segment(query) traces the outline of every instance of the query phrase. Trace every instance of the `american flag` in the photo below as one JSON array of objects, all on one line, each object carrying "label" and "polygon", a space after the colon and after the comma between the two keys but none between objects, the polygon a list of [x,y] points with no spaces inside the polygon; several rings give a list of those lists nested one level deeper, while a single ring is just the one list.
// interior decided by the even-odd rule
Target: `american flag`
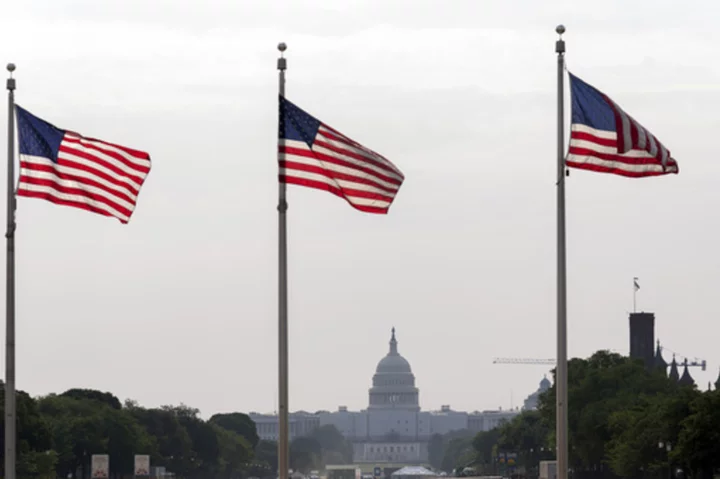
[{"label": "american flag", "polygon": [[97,139],[83,137],[79,134],[58,128],[16,105],[20,161],[20,175],[17,196],[45,199],[56,204],[70,206],[119,219],[123,224],[128,222],[135,208],[139,192],[151,168],[150,154]]},{"label": "american flag", "polygon": [[403,175],[399,169],[384,157],[352,140],[336,130],[324,124],[280,95],[279,103],[279,181],[324,190],[343,198],[353,207],[364,212],[386,214],[404,179]]},{"label": "american flag", "polygon": [[565,162],[571,167],[632,177],[643,177],[678,173],[678,166],[668,149],[659,142],[656,137],[624,111],[606,95],[570,73],[572,105],[572,121],[569,152]]}]

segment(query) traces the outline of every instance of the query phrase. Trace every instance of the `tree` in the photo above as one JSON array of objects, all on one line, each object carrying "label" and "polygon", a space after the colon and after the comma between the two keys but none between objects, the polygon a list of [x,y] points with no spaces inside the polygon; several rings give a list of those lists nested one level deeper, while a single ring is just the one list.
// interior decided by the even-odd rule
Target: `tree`
[{"label": "tree", "polygon": [[713,469],[720,468],[720,392],[716,390],[697,396],[690,405],[689,415],[682,422],[682,429],[678,436],[678,441],[671,457],[675,464],[684,465],[697,477],[713,478]]},{"label": "tree", "polygon": [[472,445],[476,455],[476,463],[484,465],[489,465],[493,463],[494,457],[493,452],[500,438],[500,428],[494,428],[494,429],[477,433],[473,440]]},{"label": "tree", "polygon": [[55,479],[56,475],[56,468],[58,457],[57,453],[52,450],[42,452],[32,450],[19,453],[16,465],[16,476],[25,478],[34,477],[49,479]]},{"label": "tree", "polygon": [[75,399],[85,399],[98,401],[108,405],[109,406],[114,409],[121,409],[122,407],[120,400],[115,396],[108,392],[102,392],[97,390],[73,388],[66,391],[59,396],[69,397]]},{"label": "tree", "polygon": [[190,464],[186,469],[189,477],[199,477],[212,476],[218,469],[218,461],[220,457],[220,447],[215,430],[210,424],[203,421],[199,418],[199,410],[182,405],[178,406],[163,406],[162,409],[173,413],[177,418],[179,422],[186,430],[192,442],[192,449],[193,453],[190,458]]},{"label": "tree", "polygon": [[274,475],[276,474],[278,467],[278,447],[277,443],[273,441],[261,440],[255,449],[255,453],[256,463],[260,469],[266,470],[269,474]]},{"label": "tree", "polygon": [[320,464],[322,453],[322,449],[320,444],[315,438],[309,437],[299,437],[292,440],[290,447],[290,467],[294,470],[306,473],[315,468]]},{"label": "tree", "polygon": [[333,425],[325,425],[315,429],[309,436],[316,440],[320,446],[321,450],[321,464],[348,464],[352,462],[353,456],[353,447]]},{"label": "tree", "polygon": [[105,453],[107,449],[108,438],[104,430],[103,409],[110,406],[99,401],[84,399],[77,399],[67,396],[50,395],[40,399],[37,404],[41,413],[46,419],[51,431],[53,446],[58,455],[56,470],[62,478],[68,474],[75,474],[79,469],[82,479],[89,476],[90,459],[92,454]]},{"label": "tree", "polygon": [[170,471],[177,473],[189,470],[193,464],[194,452],[192,448],[192,441],[186,429],[180,422],[173,411],[165,409],[145,409],[138,406],[134,403],[126,403],[126,408],[148,435],[155,440],[150,454],[152,464],[165,467]]},{"label": "tree", "polygon": [[[552,459],[554,455],[548,452],[550,431],[549,425],[539,411],[523,411],[523,412],[498,428],[497,446],[499,451],[517,453],[518,465],[534,473],[538,473],[539,461],[547,459]],[[484,448],[487,452],[487,442]]]},{"label": "tree", "polygon": [[428,445],[428,460],[431,466],[436,469],[441,469],[443,460],[445,444],[444,443],[443,436],[440,434],[435,434],[430,437]]},{"label": "tree", "polygon": [[93,454],[108,453],[113,459],[110,463],[110,472],[115,475],[132,474],[135,453],[149,452],[153,447],[154,441],[139,425],[129,411],[116,408],[112,401],[99,400],[91,394],[63,394],[58,396],[51,395],[41,399],[38,406],[49,423],[54,447],[57,454],[56,469],[60,475],[67,475],[80,469],[82,477],[86,477],[89,471],[90,459]]},{"label": "tree", "polygon": [[[16,448],[18,453],[17,462],[17,472],[19,476],[48,476],[54,472],[56,455],[52,449],[52,436],[46,420],[40,413],[36,400],[23,391],[16,391],[17,437]],[[4,400],[5,396],[4,383],[0,380],[0,426],[4,428]],[[0,435],[0,460],[4,461],[5,440],[4,435]]]},{"label": "tree", "polygon": [[253,455],[252,447],[246,438],[232,431],[221,427],[214,423],[209,423],[214,429],[218,440],[219,448],[219,461],[217,470],[218,476],[229,479],[241,477]]},{"label": "tree", "polygon": [[132,475],[134,471],[134,454],[154,454],[156,446],[156,442],[135,419],[129,411],[116,409],[112,407],[104,407],[102,413],[102,428],[103,434],[107,439],[107,452],[112,459],[110,463],[110,472],[115,475]]},{"label": "tree", "polygon": [[[21,391],[17,392],[18,456],[17,467],[18,477],[44,479],[72,476],[88,479],[91,454],[111,454],[111,474],[116,478],[132,474],[134,454],[149,454],[153,465],[164,466],[177,477],[185,479],[241,479],[250,475],[274,479],[277,468],[277,443],[258,440],[254,424],[242,413],[217,414],[208,421],[202,420],[198,410],[184,405],[145,409],[132,400],[121,406],[114,394],[89,389],[73,388],[59,395],[53,394],[35,399]],[[670,466],[679,467],[695,479],[709,479],[715,469],[720,468],[720,395],[719,391],[699,392],[696,388],[680,386],[657,371],[647,371],[638,361],[601,351],[586,359],[574,359],[569,362],[569,389],[570,464],[576,479],[667,477]],[[515,452],[528,477],[536,476],[537,461],[550,458],[555,432],[555,391],[552,387],[540,400],[539,411],[526,411],[494,430],[473,434],[465,430],[431,436],[428,453],[433,466],[461,474],[493,473],[494,459],[500,451]],[[296,438],[290,445],[291,468],[301,472],[322,468],[323,464],[351,462],[353,447],[334,426],[322,426],[305,437]],[[672,451],[658,447],[660,443],[673,445]]]},{"label": "tree", "polygon": [[[240,479],[247,476],[254,453],[252,445],[244,436],[257,437],[254,424],[243,413],[216,416],[214,421],[204,421],[197,410],[184,405],[147,409],[130,400],[123,406],[114,394],[89,389],[73,388],[61,394],[51,394],[36,400],[21,391],[17,393],[18,454],[17,471],[19,477],[45,479],[71,476],[85,479],[89,478],[91,456],[95,454],[110,454],[110,475],[116,479],[133,475],[134,458],[135,454],[149,454],[153,465],[163,466],[178,477],[186,479]],[[268,443],[257,443],[265,477],[271,468],[277,469],[276,445]],[[322,436],[333,442],[332,430],[327,430]],[[0,397],[0,408],[5,403]],[[0,396],[5,391],[0,386]]]},{"label": "tree", "polygon": [[232,413],[216,414],[210,418],[210,422],[219,426],[227,430],[232,431],[246,439],[250,443],[252,450],[256,447],[260,439],[257,432],[256,425],[248,415],[237,412]]},{"label": "tree", "polygon": [[691,404],[700,394],[697,390],[684,387],[673,388],[669,394],[652,396],[643,395],[638,397],[633,407],[616,411],[611,415],[610,422],[612,436],[606,447],[608,463],[615,473],[624,477],[638,477],[646,471],[652,474],[659,474],[667,470],[670,466],[666,449],[658,444],[677,444],[681,432],[683,420],[690,414]]},{"label": "tree", "polygon": [[457,437],[450,439],[447,444],[441,466],[441,469],[445,471],[452,471],[459,467],[464,467],[469,465],[474,462],[475,456],[475,452],[473,449],[473,439],[472,435],[467,437]]},{"label": "tree", "polygon": [[[674,387],[667,378],[655,371],[649,372],[644,368],[641,362],[606,351],[599,351],[588,359],[571,359],[568,364],[568,412],[570,465],[576,470],[601,470],[605,468],[607,455],[606,446],[612,438],[611,417],[615,412],[634,408],[643,396],[652,396],[658,394],[668,394]],[[555,413],[555,386],[541,396],[539,408],[541,417],[550,428],[550,441],[554,443]]]}]

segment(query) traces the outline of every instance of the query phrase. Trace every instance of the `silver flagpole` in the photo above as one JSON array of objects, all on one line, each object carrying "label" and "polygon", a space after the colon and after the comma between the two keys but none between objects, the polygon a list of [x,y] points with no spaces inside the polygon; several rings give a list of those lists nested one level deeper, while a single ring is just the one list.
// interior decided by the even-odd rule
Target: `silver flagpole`
[{"label": "silver flagpole", "polygon": [[633,281],[633,313],[637,313],[636,302],[636,297],[638,288],[637,284],[638,278],[634,276]]},{"label": "silver flagpole", "polygon": [[[279,314],[278,329],[279,341],[278,356],[279,378],[279,410],[278,459],[279,479],[287,479],[289,471],[289,438],[288,415],[288,305],[287,282],[287,221],[286,214],[288,206],[286,199],[286,185],[283,181],[279,181],[278,211],[279,215],[279,287],[278,292]],[[281,43],[277,46],[280,53],[277,63],[277,68],[279,72],[279,95],[285,97],[285,81],[286,59],[282,56],[287,47],[285,43]]]},{"label": "silver flagpole", "polygon": [[556,31],[560,37],[556,42],[558,87],[557,162],[557,349],[556,384],[556,441],[557,479],[568,479],[568,417],[567,404],[568,400],[567,353],[567,302],[566,279],[566,242],[565,213],[565,178],[566,174],[564,140],[564,64],[565,42],[561,39],[566,27],[562,25],[558,25]]},{"label": "silver flagpole", "polygon": [[5,388],[5,412],[4,416],[5,424],[5,479],[15,479],[16,475],[16,394],[15,371],[15,249],[14,241],[15,225],[15,184],[14,161],[14,131],[15,109],[14,100],[15,80],[12,76],[16,66],[10,62],[7,66],[9,74],[7,81],[8,99],[8,162],[7,185],[7,220],[6,241],[7,245],[6,260],[6,365]]}]

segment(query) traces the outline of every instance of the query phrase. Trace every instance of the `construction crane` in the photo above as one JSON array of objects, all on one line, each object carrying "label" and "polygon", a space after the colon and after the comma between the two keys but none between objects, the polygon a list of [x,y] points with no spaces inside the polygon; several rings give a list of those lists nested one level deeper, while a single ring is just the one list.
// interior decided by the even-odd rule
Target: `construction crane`
[{"label": "construction crane", "polygon": [[[556,359],[524,358],[493,358],[493,364],[505,364],[528,365],[535,365],[554,366],[556,363]],[[673,353],[673,358],[679,357],[681,360],[675,360],[679,366],[684,366],[686,363],[688,367],[700,367],[702,371],[706,371],[707,366],[707,362],[698,358],[690,359],[681,355],[677,355],[673,351],[661,346],[661,350]]]},{"label": "construction crane", "polygon": [[[672,354],[678,366],[683,366],[687,365],[689,367],[700,367],[702,371],[706,371],[707,365],[707,361],[696,358],[691,359],[687,357],[678,354],[663,346],[659,344],[658,345],[662,352],[666,351]],[[680,360],[677,359],[680,358]]]},{"label": "construction crane", "polygon": [[548,359],[526,358],[493,358],[493,364],[519,364],[542,365],[550,365],[554,366],[556,363],[556,359]]}]

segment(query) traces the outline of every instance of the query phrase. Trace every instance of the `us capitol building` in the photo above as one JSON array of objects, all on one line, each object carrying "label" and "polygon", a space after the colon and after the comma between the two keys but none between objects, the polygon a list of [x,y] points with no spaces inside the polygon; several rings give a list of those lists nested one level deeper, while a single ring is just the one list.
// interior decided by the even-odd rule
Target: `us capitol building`
[{"label": "us capitol building", "polygon": [[[387,355],[378,362],[369,393],[369,404],[367,409],[360,411],[348,411],[346,406],[340,406],[336,412],[320,411],[313,413],[300,411],[289,414],[289,429],[290,439],[307,435],[320,426],[333,425],[354,445],[354,463],[395,463],[416,464],[427,463],[429,438],[435,434],[445,434],[451,431],[468,430],[474,432],[487,431],[496,427],[504,420],[511,420],[520,410],[492,410],[469,412],[454,411],[448,406],[442,406],[440,411],[421,411],[419,403],[419,392],[409,363],[398,351],[398,344],[393,327]],[[265,440],[278,440],[278,415],[250,413],[250,418],[256,423],[258,435]]]}]

